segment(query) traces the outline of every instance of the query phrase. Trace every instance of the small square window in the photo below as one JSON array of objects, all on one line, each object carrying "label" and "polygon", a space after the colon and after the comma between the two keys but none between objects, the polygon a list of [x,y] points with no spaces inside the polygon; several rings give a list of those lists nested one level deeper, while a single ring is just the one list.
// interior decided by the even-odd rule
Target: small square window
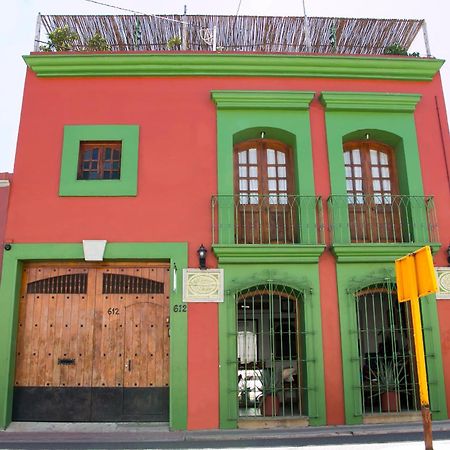
[{"label": "small square window", "polygon": [[137,192],[139,125],[128,125],[116,124],[114,125],[64,125],[64,131],[59,196],[136,196]]},{"label": "small square window", "polygon": [[120,171],[121,159],[122,141],[81,141],[79,155],[77,180],[99,180],[111,179],[120,180]]}]

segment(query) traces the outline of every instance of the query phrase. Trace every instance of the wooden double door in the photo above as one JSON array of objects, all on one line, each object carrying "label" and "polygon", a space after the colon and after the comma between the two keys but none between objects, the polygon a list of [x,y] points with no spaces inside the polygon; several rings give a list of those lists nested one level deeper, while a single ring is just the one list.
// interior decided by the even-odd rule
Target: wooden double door
[{"label": "wooden double door", "polygon": [[76,264],[45,265],[36,263],[24,266],[22,289],[20,297],[13,414],[13,420],[55,421],[168,421],[169,386],[169,264],[116,264],[112,265]]}]

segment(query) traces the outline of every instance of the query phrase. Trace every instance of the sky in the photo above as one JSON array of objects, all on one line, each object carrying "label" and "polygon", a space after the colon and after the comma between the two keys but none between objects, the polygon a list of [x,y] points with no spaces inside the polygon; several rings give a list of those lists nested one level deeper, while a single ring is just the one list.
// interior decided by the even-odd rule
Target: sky
[{"label": "sky", "polygon": [[[83,0],[14,0],[2,5],[3,17],[0,33],[0,53],[2,57],[2,66],[0,72],[0,134],[3,144],[0,150],[0,172],[12,172],[13,168],[26,67],[22,56],[30,53],[33,49],[37,14],[56,15],[73,14],[125,14],[122,11]],[[450,106],[450,48],[447,30],[449,26],[448,15],[444,10],[445,0],[378,0],[373,2],[361,0],[304,0],[307,16],[412,19],[426,19],[431,53],[436,58],[448,60],[441,70],[445,96]],[[303,0],[224,0],[220,1],[202,0],[165,0],[160,2],[148,0],[97,0],[103,3],[127,8],[147,14],[182,14],[186,4],[188,14],[205,14],[234,15],[238,12],[242,15],[303,16]],[[421,55],[425,55],[425,50],[423,36],[421,32],[409,51],[419,51]]]}]

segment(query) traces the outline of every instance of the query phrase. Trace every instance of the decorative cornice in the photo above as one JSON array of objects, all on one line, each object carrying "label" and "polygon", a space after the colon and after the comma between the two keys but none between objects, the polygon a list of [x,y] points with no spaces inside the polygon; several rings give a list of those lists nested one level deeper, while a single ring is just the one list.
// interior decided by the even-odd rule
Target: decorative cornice
[{"label": "decorative cornice", "polygon": [[322,55],[231,53],[153,53],[133,53],[103,53],[99,54],[73,53],[41,53],[23,56],[26,63],[39,77],[145,76],[233,76],[319,78],[386,79],[430,81],[443,65],[444,60],[406,57],[382,57]]},{"label": "decorative cornice", "polygon": [[440,245],[439,243],[408,244],[393,244],[357,244],[335,245],[331,246],[331,252],[335,255],[337,262],[356,262],[358,263],[363,262],[367,263],[382,262],[389,262],[393,263],[395,260],[415,251],[425,245],[430,245],[434,254],[439,249]]},{"label": "decorative cornice", "polygon": [[314,96],[314,92],[304,91],[245,91],[229,90],[227,91],[211,91],[211,96],[219,110],[236,109],[251,109],[304,110],[308,110],[310,104]]},{"label": "decorative cornice", "polygon": [[261,245],[222,245],[218,244],[213,246],[214,253],[216,254],[220,266],[224,264],[243,264],[266,263],[317,263],[319,257],[326,248],[322,245]]},{"label": "decorative cornice", "polygon": [[414,112],[415,108],[421,97],[420,95],[416,94],[383,93],[361,92],[322,92],[320,96],[320,100],[325,107],[327,111],[366,111],[399,112]]}]

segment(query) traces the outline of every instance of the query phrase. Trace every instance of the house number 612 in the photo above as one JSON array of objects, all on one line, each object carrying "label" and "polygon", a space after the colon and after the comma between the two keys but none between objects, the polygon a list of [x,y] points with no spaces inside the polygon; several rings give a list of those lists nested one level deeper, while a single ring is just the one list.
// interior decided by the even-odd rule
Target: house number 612
[{"label": "house number 612", "polygon": [[108,308],[107,312],[109,316],[110,315],[119,315],[119,308]]}]

